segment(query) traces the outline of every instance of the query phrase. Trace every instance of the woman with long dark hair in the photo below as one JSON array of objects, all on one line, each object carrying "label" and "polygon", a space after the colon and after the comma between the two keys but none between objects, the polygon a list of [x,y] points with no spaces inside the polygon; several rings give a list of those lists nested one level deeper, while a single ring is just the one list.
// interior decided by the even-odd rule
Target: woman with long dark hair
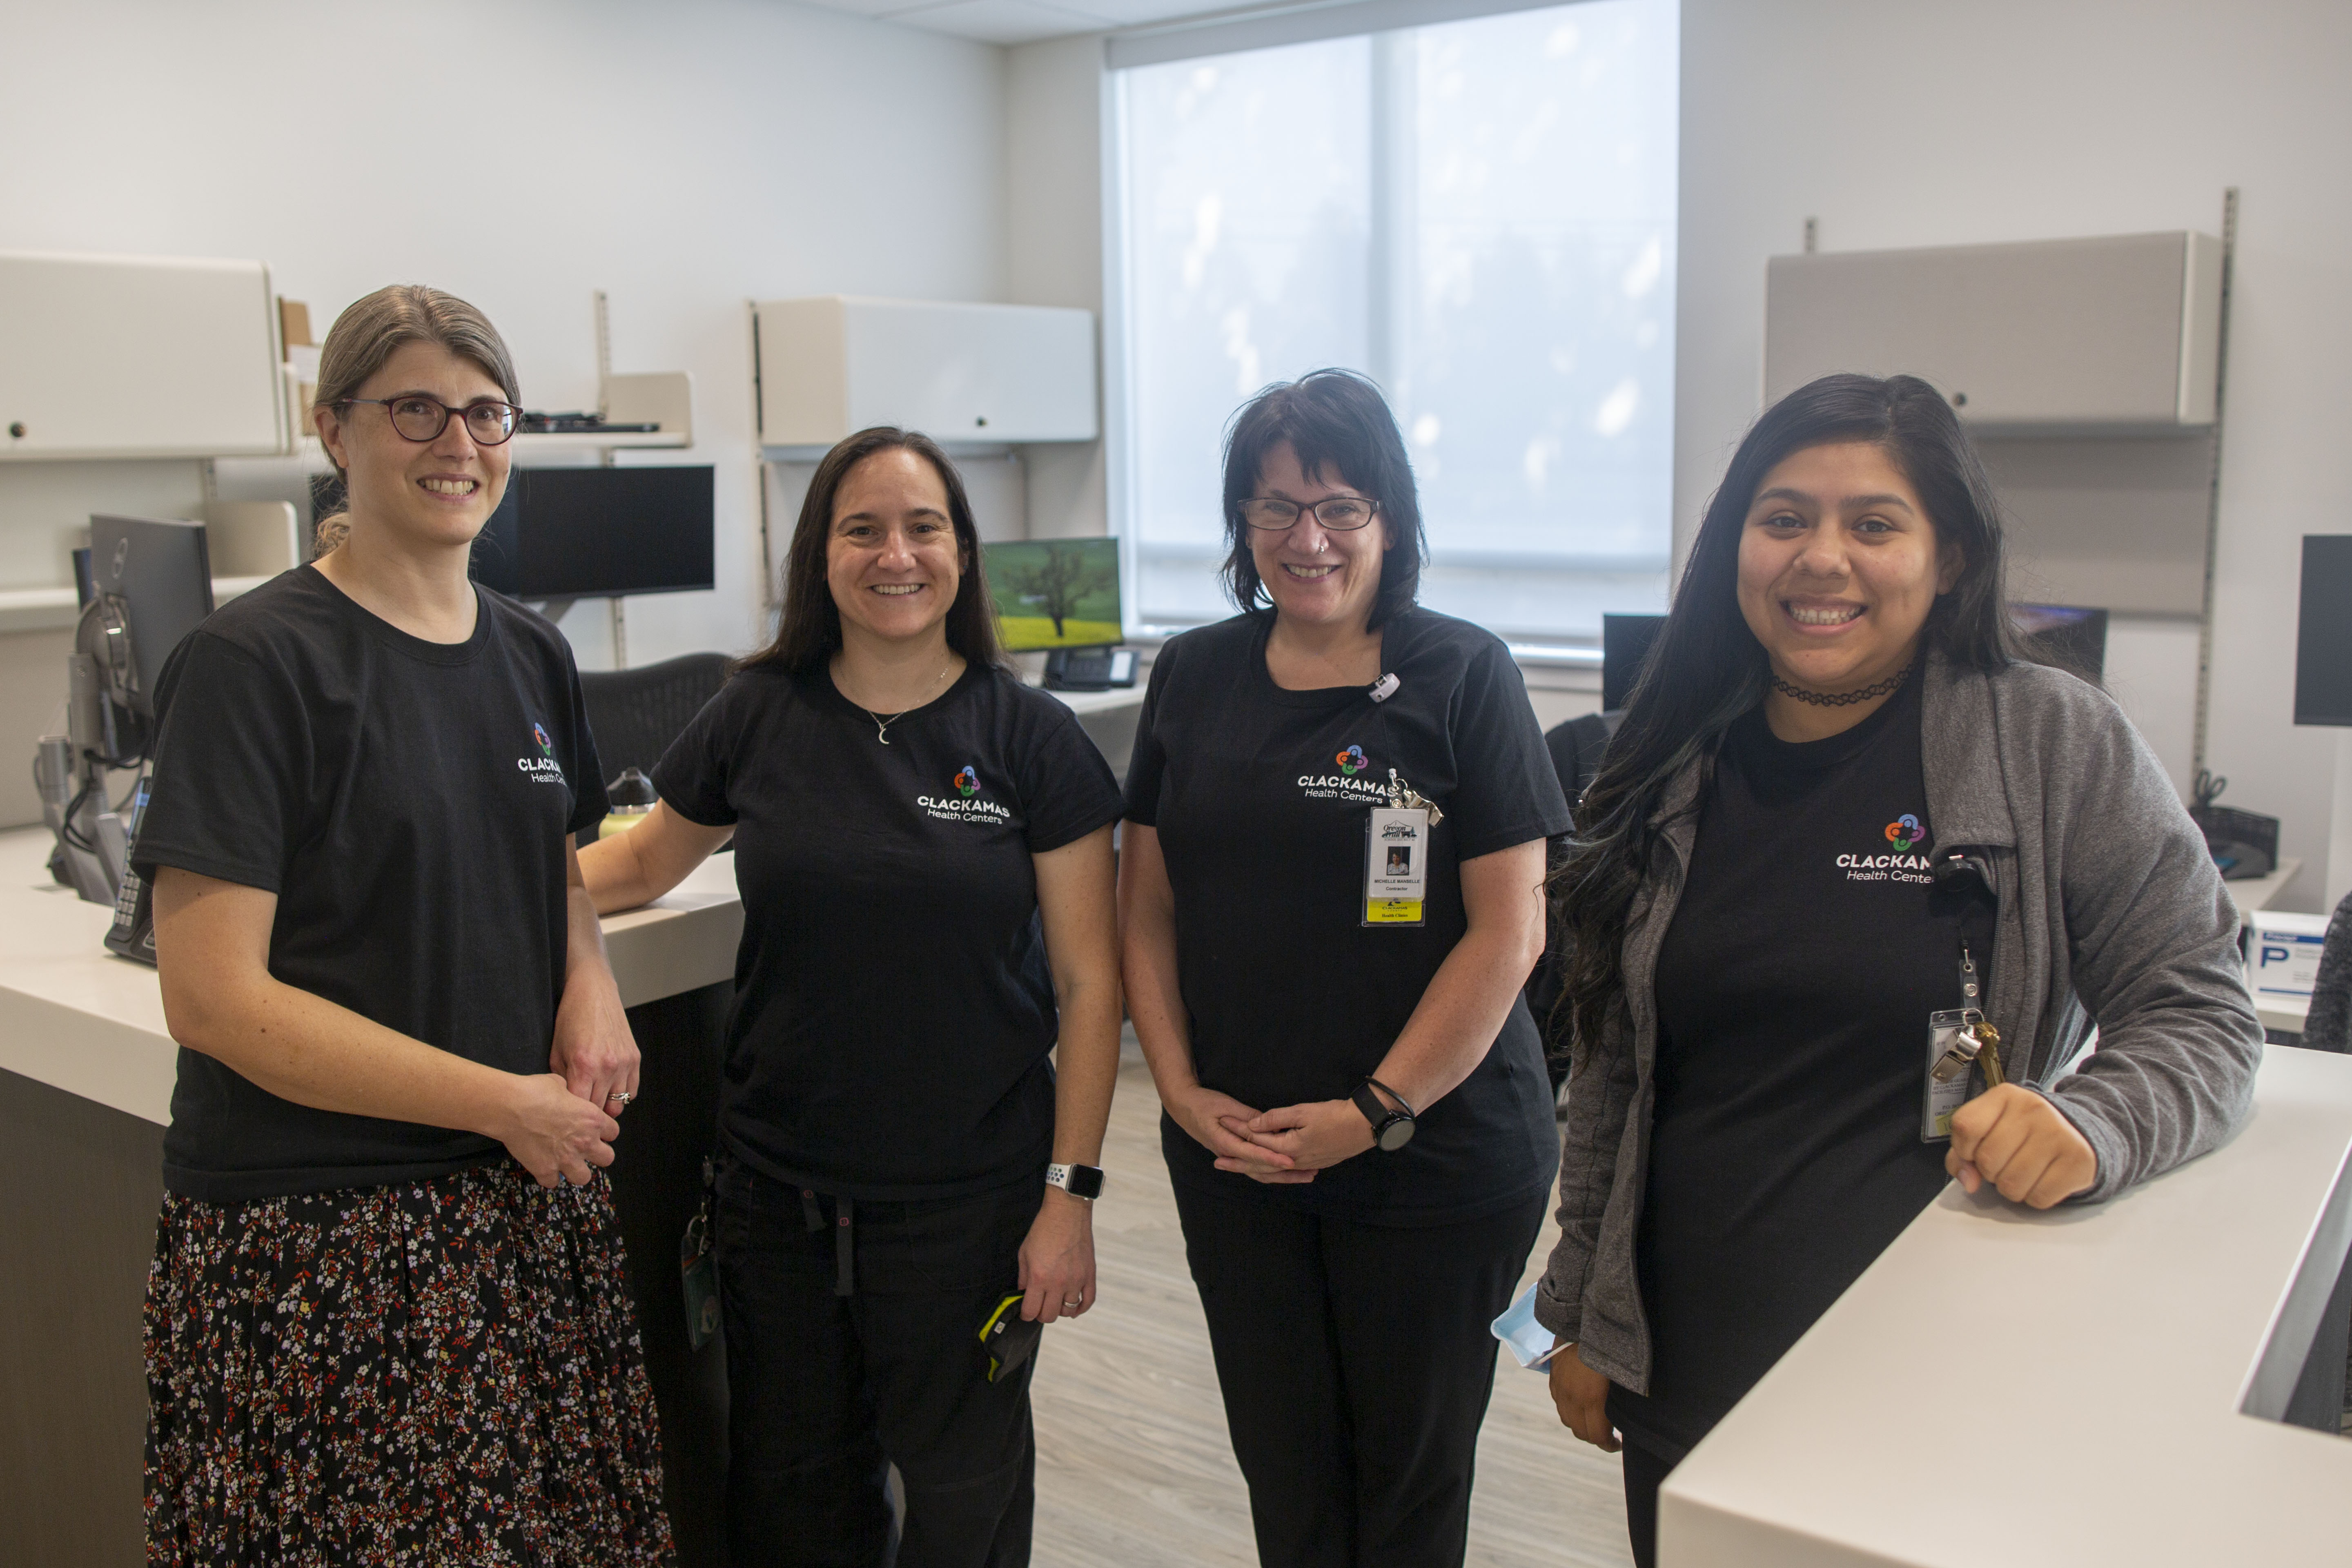
[{"label": "woman with long dark hair", "polygon": [[1129,772],[1119,890],[1129,1008],[1163,1103],[1162,1144],[1265,1568],[1461,1563],[1465,1547],[1473,1460],[1496,1366],[1488,1323],[1507,1302],[1537,1237],[1555,1154],[1551,1094],[1521,988],[1540,951],[1544,839],[1567,828],[1567,808],[1515,664],[1498,637],[1413,603],[1424,549],[1414,479],[1394,421],[1376,387],[1349,372],[1325,371],[1265,390],[1235,416],[1225,450],[1226,580],[1242,614],[1170,640],[1155,662]]},{"label": "woman with long dark hair", "polygon": [[1034,1356],[993,1371],[979,1333],[992,1318],[1046,1324],[1087,1311],[1096,1295],[1089,1206],[1117,1068],[1120,1017],[1109,840],[1120,799],[1108,766],[1064,703],[1024,686],[1001,662],[972,513],[953,465],[928,437],[886,426],[837,445],[816,468],[792,539],[777,638],[745,662],[653,770],[660,802],[643,822],[581,856],[599,910],[629,909],[666,891],[731,837],[745,918],[727,1038],[714,1232],[730,1387],[730,1552],[738,1567],[892,1562],[889,1468],[905,1484],[898,1568],[1011,1568],[1028,1562],[1034,1462],[1028,1391]]},{"label": "woman with long dark hair", "polygon": [[1950,1179],[2034,1208],[2107,1196],[2215,1145],[2244,1115],[2263,1037],[2238,964],[2235,908],[2162,768],[2114,703],[2092,684],[2024,658],[2004,605],[1999,509],[1979,463],[1944,399],[1918,378],[1832,375],[1788,395],[1749,430],[1707,510],[1674,605],[1553,879],[1575,1055],[1560,1177],[1562,1234],[1537,1297],[1537,1316],[1568,1347],[1550,1364],[1555,1403],[1577,1436],[1623,1456],[1635,1560],[1653,1561],[1658,1483]]}]

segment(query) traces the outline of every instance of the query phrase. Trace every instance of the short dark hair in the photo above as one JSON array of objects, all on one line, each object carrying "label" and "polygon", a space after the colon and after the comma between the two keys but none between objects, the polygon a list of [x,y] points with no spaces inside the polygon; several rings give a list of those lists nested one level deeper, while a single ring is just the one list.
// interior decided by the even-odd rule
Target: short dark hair
[{"label": "short dark hair", "polygon": [[921,433],[878,426],[857,432],[835,446],[820,462],[804,498],[788,550],[777,634],[772,644],[740,661],[738,670],[776,664],[795,675],[815,669],[844,644],[840,615],[828,585],[828,546],[836,496],[850,473],[866,458],[889,450],[908,450],[926,460],[940,478],[962,561],[959,591],[946,616],[945,631],[950,647],[971,663],[987,667],[1003,665],[992,604],[982,571],[981,543],[967,493],[955,466],[935,441]]},{"label": "short dark hair", "polygon": [[1270,601],[1254,560],[1240,504],[1253,494],[1267,454],[1281,443],[1290,443],[1303,470],[1313,476],[1330,471],[1377,501],[1391,541],[1367,628],[1376,628],[1413,605],[1427,549],[1412,467],[1392,414],[1375,384],[1355,372],[1328,368],[1264,388],[1237,412],[1228,428],[1224,454],[1223,498],[1229,553],[1220,574],[1236,605],[1246,612]]}]

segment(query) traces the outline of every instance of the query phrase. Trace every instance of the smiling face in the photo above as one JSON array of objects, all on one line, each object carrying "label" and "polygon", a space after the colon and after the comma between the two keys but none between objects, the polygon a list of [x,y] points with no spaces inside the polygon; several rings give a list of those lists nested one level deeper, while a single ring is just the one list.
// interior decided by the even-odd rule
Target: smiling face
[{"label": "smiling face", "polygon": [[1829,693],[1856,690],[1908,666],[1935,599],[1955,583],[1963,566],[1957,549],[1943,544],[1915,489],[1885,448],[1868,441],[1809,447],[1787,458],[1766,475],[1746,517],[1739,546],[1738,597],[1744,619],[1767,651],[1774,674],[1797,686]]},{"label": "smiling face", "polygon": [[[1384,556],[1392,541],[1384,516],[1377,515],[1369,526],[1350,531],[1326,530],[1310,511],[1303,510],[1286,531],[1247,529],[1252,559],[1279,616],[1299,623],[1363,629],[1379,591]],[[1303,471],[1293,446],[1286,440],[1267,450],[1252,496],[1286,500],[1306,508],[1335,496],[1361,496],[1365,494],[1328,469],[1311,476]]]},{"label": "smiling face", "polygon": [[954,528],[946,487],[932,464],[915,452],[902,447],[883,449],[859,461],[844,478],[835,496],[833,520],[827,541],[827,582],[847,639],[862,634],[892,643],[943,634],[944,621],[957,596],[967,563]]},{"label": "smiling face", "polygon": [[[507,482],[511,449],[508,445],[480,446],[468,435],[464,417],[450,417],[437,438],[425,442],[409,441],[394,428],[389,409],[369,402],[316,413],[317,427],[331,456],[345,470],[352,524],[384,531],[412,545],[468,546],[499,501]],[[477,401],[506,401],[506,393],[483,367],[433,342],[413,342],[401,346],[353,395],[376,400],[418,395],[460,411]]]}]

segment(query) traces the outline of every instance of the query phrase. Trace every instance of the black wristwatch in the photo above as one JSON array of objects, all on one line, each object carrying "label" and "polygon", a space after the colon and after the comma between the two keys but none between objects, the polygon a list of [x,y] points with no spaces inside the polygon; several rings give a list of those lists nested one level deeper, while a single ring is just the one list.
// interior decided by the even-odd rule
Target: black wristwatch
[{"label": "black wristwatch", "polygon": [[[1369,1077],[1358,1086],[1350,1099],[1370,1124],[1376,1147],[1387,1152],[1401,1150],[1412,1140],[1417,1126],[1414,1113],[1402,1095]],[[1392,1110],[1374,1093],[1375,1088],[1387,1093],[1402,1109]]]},{"label": "black wristwatch", "polygon": [[1090,1202],[1098,1197],[1104,1187],[1104,1173],[1100,1168],[1088,1165],[1049,1163],[1046,1169],[1046,1184],[1060,1188],[1075,1197]]}]

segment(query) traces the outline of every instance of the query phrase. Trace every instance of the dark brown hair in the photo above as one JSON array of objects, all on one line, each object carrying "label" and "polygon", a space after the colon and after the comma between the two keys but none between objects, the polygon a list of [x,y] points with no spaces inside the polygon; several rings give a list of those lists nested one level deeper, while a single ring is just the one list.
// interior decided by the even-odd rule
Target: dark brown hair
[{"label": "dark brown hair", "polygon": [[2042,655],[2015,633],[2004,595],[2004,550],[2000,504],[1979,458],[1944,396],[1919,377],[1833,374],[1794,390],[1764,413],[1747,433],[1707,508],[1666,619],[1628,698],[1624,716],[1596,776],[1574,808],[1575,830],[1548,884],[1555,904],[1555,948],[1563,954],[1565,988],[1549,1025],[1556,1055],[1565,1036],[1589,1041],[1624,1001],[1621,949],[1635,898],[1650,869],[1662,826],[1654,820],[1669,785],[1696,758],[1709,765],[1725,730],[1765,698],[1769,664],[1738,604],[1738,546],[1755,495],[1772,468],[1798,451],[1830,443],[1868,442],[1881,447],[1918,491],[1940,548],[1958,550],[1962,567],[1951,589],[1936,595],[1920,642],[1965,669],[1991,672]]},{"label": "dark brown hair", "polygon": [[1380,502],[1379,519],[1387,528],[1390,547],[1383,555],[1379,585],[1366,625],[1373,630],[1413,605],[1427,551],[1415,481],[1401,434],[1380,390],[1370,379],[1350,371],[1326,368],[1262,390],[1234,416],[1225,442],[1223,502],[1229,553],[1220,572],[1235,604],[1245,612],[1270,601],[1255,562],[1240,504],[1255,492],[1266,456],[1276,446],[1288,441],[1304,473],[1318,476],[1332,473]]},{"label": "dark brown hair", "polygon": [[820,462],[804,498],[788,550],[777,634],[772,644],[740,661],[738,670],[773,665],[796,675],[815,669],[844,644],[841,619],[829,585],[828,550],[837,492],[858,463],[885,451],[908,450],[925,459],[940,478],[962,562],[959,592],[945,618],[948,646],[973,665],[1003,665],[992,605],[982,572],[980,541],[967,493],[953,464],[936,442],[923,434],[885,426],[859,431],[835,445]]}]

